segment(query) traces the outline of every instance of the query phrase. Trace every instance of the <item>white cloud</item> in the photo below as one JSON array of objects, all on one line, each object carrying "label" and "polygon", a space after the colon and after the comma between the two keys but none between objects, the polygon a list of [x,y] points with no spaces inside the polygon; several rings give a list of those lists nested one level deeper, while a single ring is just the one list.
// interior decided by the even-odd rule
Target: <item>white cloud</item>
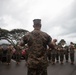
[{"label": "white cloud", "polygon": [[[70,33],[75,31],[75,27],[74,27],[76,23],[76,15],[73,19],[73,17],[75,14],[73,16],[73,12],[76,10],[75,7],[73,11],[73,6],[74,8],[76,4],[75,3],[76,3],[75,0],[9,0],[5,1],[7,0],[2,0],[0,4],[0,27],[8,29],[8,30],[16,28],[22,28],[30,31],[33,30],[33,26],[32,28],[33,22],[31,21],[35,18],[41,18],[42,20],[42,30],[48,33],[55,38],[55,37],[59,39],[60,37],[60,39],[64,37],[62,36],[65,35],[64,39],[65,38],[66,40],[66,38],[70,39],[69,38],[68,36],[67,38],[65,34],[69,33],[70,31]],[[72,28],[72,30],[68,30],[70,29]],[[74,4],[74,7],[73,5]]]},{"label": "white cloud", "polygon": [[5,30],[5,28],[10,30],[13,29],[17,28],[21,26],[21,23],[18,21],[12,18],[13,17],[9,15],[5,15],[2,17],[1,18],[2,21],[3,19],[2,23],[4,23],[4,26],[1,27],[4,28]]}]

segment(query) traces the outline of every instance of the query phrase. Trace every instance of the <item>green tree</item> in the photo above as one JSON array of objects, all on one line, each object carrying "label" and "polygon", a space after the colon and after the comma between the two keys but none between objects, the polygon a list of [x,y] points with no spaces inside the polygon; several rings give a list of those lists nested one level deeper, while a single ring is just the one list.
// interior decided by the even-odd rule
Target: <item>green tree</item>
[{"label": "green tree", "polygon": [[14,47],[16,50],[17,46],[17,45],[20,40],[20,38],[22,38],[28,31],[27,30],[19,29],[14,29],[10,31],[9,31],[5,29],[1,29],[0,27],[0,40],[4,39],[11,43]]}]

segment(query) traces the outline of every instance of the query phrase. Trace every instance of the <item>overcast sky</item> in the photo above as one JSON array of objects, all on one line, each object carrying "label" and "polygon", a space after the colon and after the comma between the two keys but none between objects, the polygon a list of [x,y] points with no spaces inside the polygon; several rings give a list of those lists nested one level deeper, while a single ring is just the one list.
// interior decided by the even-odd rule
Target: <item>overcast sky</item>
[{"label": "overcast sky", "polygon": [[0,0],[0,27],[6,29],[10,30],[13,29],[19,28],[29,30],[27,31],[32,31],[33,29],[33,24],[32,20],[35,19],[39,18],[39,19],[43,20],[41,21],[42,23],[42,31],[46,32],[50,35],[51,35],[52,38],[57,38],[59,42],[61,38],[62,39],[65,39],[67,42],[68,44],[71,40],[72,41],[76,43],[76,0]]}]

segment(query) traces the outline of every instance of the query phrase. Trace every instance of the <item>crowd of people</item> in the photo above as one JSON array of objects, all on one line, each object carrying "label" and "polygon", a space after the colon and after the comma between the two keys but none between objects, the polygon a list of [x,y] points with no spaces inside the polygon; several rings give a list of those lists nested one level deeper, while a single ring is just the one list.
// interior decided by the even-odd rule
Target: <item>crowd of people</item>
[{"label": "crowd of people", "polygon": [[18,47],[17,45],[16,49],[12,46],[14,45],[5,45],[7,46],[0,45],[0,62],[2,63],[6,63],[8,66],[11,62],[11,59],[15,60],[17,65],[18,64],[19,64],[23,57],[23,59],[26,59],[25,53],[26,54],[27,47],[24,49],[20,49],[19,45]]},{"label": "crowd of people", "polygon": [[[75,47],[73,42],[70,42],[70,45],[65,45],[64,43],[62,44],[56,44],[57,40],[58,39],[54,39],[53,42],[55,42],[55,48],[53,49],[47,47],[47,53],[46,51],[47,57],[47,59],[49,63],[54,64],[59,63],[63,64],[65,60],[68,64],[69,61],[71,64],[74,64],[75,54]],[[7,48],[3,48],[3,46],[0,46],[0,60],[1,62],[6,61],[7,64],[10,64],[11,60],[12,59],[16,60],[16,61],[18,65],[21,60],[21,58],[22,56],[24,60],[27,61],[27,56],[28,56],[26,52],[27,49],[28,51],[28,49],[27,45],[23,51],[22,50],[18,50],[16,51],[14,47],[12,45],[8,45]]]},{"label": "crowd of people", "polygon": [[63,64],[64,62],[68,63],[69,62],[72,64],[74,64],[75,56],[75,47],[73,42],[70,42],[70,45],[65,45],[64,43],[62,44],[56,44],[56,45],[55,49],[47,49],[47,51],[48,61],[53,64],[58,63],[59,63]]},{"label": "crowd of people", "polygon": [[12,54],[12,46],[10,45],[7,46],[7,48],[2,46],[1,44],[0,49],[0,62],[4,62],[5,60],[9,65],[11,60]]}]

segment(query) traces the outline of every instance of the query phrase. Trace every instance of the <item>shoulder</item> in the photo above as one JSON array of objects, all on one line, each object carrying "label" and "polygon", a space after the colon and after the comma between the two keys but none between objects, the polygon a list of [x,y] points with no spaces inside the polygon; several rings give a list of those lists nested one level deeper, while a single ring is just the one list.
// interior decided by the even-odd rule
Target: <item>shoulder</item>
[{"label": "shoulder", "polygon": [[45,37],[50,40],[52,40],[52,39],[51,35],[47,34],[49,33],[43,32],[42,32]]},{"label": "shoulder", "polygon": [[52,41],[52,37],[48,34],[45,32],[41,31],[41,33],[45,39],[47,39],[48,42]]},{"label": "shoulder", "polygon": [[47,33],[42,31],[41,32],[42,34],[47,37],[48,36],[52,37]]}]

